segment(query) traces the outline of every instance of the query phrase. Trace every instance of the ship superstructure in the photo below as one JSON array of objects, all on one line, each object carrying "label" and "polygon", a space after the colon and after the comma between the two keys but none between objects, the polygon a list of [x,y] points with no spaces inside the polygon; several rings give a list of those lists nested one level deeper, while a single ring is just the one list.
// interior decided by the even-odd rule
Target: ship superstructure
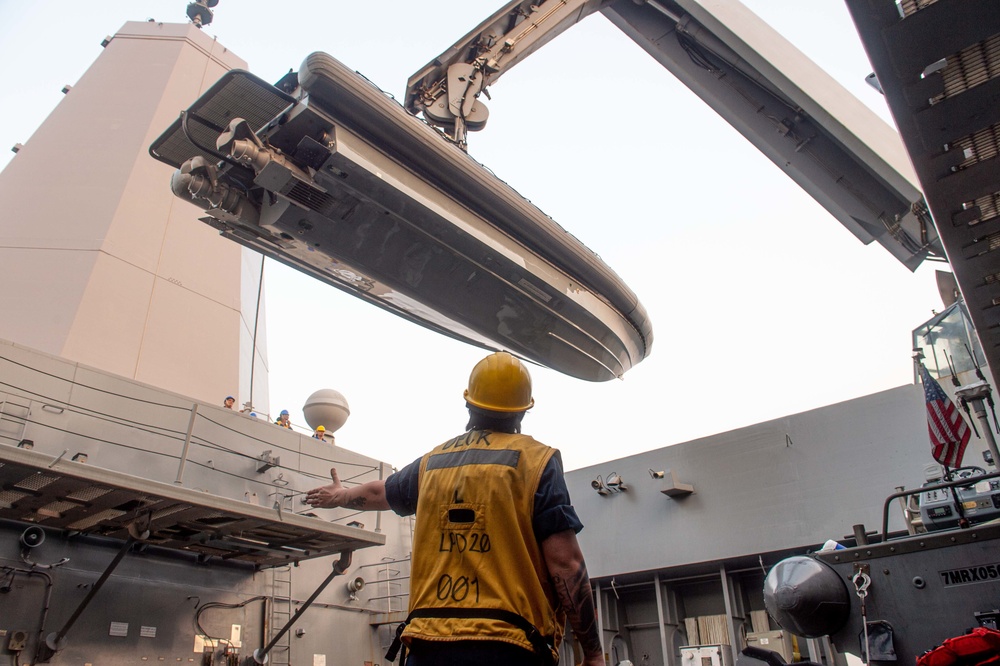
[{"label": "ship superstructure", "polygon": [[[24,663],[125,663],[145,660],[234,664],[268,658],[271,663],[379,663],[391,629],[405,615],[411,523],[389,514],[312,515],[297,500],[304,489],[324,483],[330,466],[353,469],[353,484],[391,473],[381,462],[216,405],[221,383],[191,388],[101,365],[102,356],[79,358],[58,346],[39,351],[24,346],[22,334],[0,345],[0,483],[0,577],[2,650]],[[898,485],[916,490],[925,480],[925,407],[920,386],[902,388],[570,472],[569,487],[587,528],[581,537],[596,585],[607,661],[675,665],[694,658],[718,666],[731,662],[744,644],[773,647],[788,660],[809,658],[821,663],[843,663],[843,652],[857,653],[863,595],[847,587],[847,624],[820,632],[778,626],[769,616],[763,586],[768,569],[790,555],[829,564],[851,585],[864,564],[871,581],[866,609],[897,625],[907,657],[980,617],[995,585],[985,560],[996,529],[989,526],[949,534],[950,523],[919,537],[913,516],[920,514],[924,529],[937,518],[942,487],[925,490],[924,507],[890,501]],[[899,213],[868,229],[910,265],[931,252],[925,212],[904,196]],[[223,148],[262,148],[268,118],[258,127],[217,125]],[[610,13],[654,12],[676,28],[690,3],[628,3]],[[918,614],[905,612],[923,596],[934,596],[934,617],[952,616],[932,633],[924,632]],[[314,169],[326,167],[329,156],[309,143],[279,147]],[[147,278],[153,289],[191,288],[188,282],[169,270]],[[989,512],[995,487],[951,492]],[[175,118],[160,115],[139,134],[147,145]],[[884,595],[885,580],[911,582],[898,596]],[[954,545],[969,546],[958,565],[945,562]],[[816,555],[826,540],[839,541],[847,549]],[[201,40],[181,31],[167,42],[189,40],[197,52]],[[243,342],[251,329],[245,313],[236,327]],[[151,37],[161,24],[124,29]],[[902,547],[934,555],[906,558],[893,550]],[[978,203],[959,218],[988,217]],[[934,3],[917,3],[901,17],[918,15]],[[98,261],[118,260],[111,247],[101,247]],[[187,108],[204,90],[194,88],[178,108]],[[275,176],[295,187],[294,168]],[[944,318],[921,327],[924,333],[941,330]],[[960,613],[942,600],[963,596]],[[796,138],[792,127],[786,126],[779,142]],[[939,0],[935,16],[956,4]],[[197,173],[210,180],[209,158]],[[963,586],[976,583],[975,594],[963,595]],[[222,310],[236,320],[235,302]],[[233,221],[218,213],[217,227]],[[539,294],[522,284],[522,294]]]}]

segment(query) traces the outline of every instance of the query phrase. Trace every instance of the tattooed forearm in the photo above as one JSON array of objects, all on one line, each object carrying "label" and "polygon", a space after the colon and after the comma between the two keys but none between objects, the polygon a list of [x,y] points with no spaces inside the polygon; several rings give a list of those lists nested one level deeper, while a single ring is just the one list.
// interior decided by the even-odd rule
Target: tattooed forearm
[{"label": "tattooed forearm", "polygon": [[585,566],[582,562],[577,571],[566,577],[556,575],[552,577],[556,594],[563,609],[566,613],[577,639],[586,655],[602,654],[595,607],[589,577]]},{"label": "tattooed forearm", "polygon": [[346,508],[355,509],[363,509],[367,503],[367,499],[361,495],[357,497],[349,500],[342,505]]},{"label": "tattooed forearm", "polygon": [[390,508],[386,499],[385,490],[385,480],[370,481],[352,489],[344,488],[335,468],[330,469],[332,484],[308,490],[302,502],[318,508],[334,508],[343,507],[361,510],[386,510]]}]

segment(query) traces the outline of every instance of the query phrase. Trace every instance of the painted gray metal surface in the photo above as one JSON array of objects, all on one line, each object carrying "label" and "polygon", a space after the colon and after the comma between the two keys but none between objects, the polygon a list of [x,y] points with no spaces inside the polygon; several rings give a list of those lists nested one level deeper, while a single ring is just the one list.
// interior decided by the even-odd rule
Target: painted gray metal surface
[{"label": "painted gray metal surface", "polygon": [[[575,505],[586,527],[579,536],[593,577],[600,586],[605,613],[605,645],[619,634],[651,664],[681,664],[677,641],[685,640],[683,617],[723,614],[731,617],[730,631],[750,631],[745,619],[750,610],[763,610],[762,590],[764,571],[787,555],[815,552],[829,538],[852,544],[853,525],[862,523],[869,532],[881,530],[883,503],[900,486],[917,489],[924,480],[924,465],[930,461],[922,387],[905,386],[858,399],[567,473],[567,479]],[[833,565],[850,589],[855,562],[870,563],[873,581],[869,602],[869,620],[884,619],[894,626],[901,664],[976,623],[975,613],[994,609],[997,589],[995,550],[1000,526],[978,525],[969,530],[918,535],[880,545],[843,550],[816,556]],[[843,660],[837,653],[859,654],[860,607],[855,596],[847,625],[832,639],[800,640],[799,646],[815,659]],[[670,499],[659,492],[670,478],[652,479],[649,471],[670,470],[696,491],[683,499]],[[602,496],[591,489],[591,481],[617,471],[629,490]],[[653,621],[649,610],[658,594],[674,598],[678,614]],[[661,627],[668,653],[653,652],[644,633]],[[905,531],[898,505],[889,503],[890,533]],[[974,438],[966,453],[965,464],[976,464],[986,444]]]},{"label": "painted gray metal surface", "polygon": [[[655,664],[679,664],[679,646],[688,644],[683,622],[686,617],[731,613],[736,636],[750,610],[763,608],[758,553],[768,565],[781,553],[810,551],[823,541],[850,533],[854,522],[878,525],[882,500],[897,485],[918,486],[927,454],[923,401],[919,387],[905,386],[871,396],[567,473],[567,482],[586,529],[580,535],[590,571],[600,588],[605,645]],[[2,448],[30,438],[41,456],[86,451],[89,464],[173,484],[192,401],[14,345],[0,345],[0,389],[3,393]],[[149,547],[128,555],[68,635],[68,643],[52,663],[133,663],[138,659],[197,660],[193,622],[198,606],[219,601],[234,607],[210,609],[202,614],[204,630],[213,637],[229,637],[233,623],[243,627],[243,655],[266,642],[263,606],[255,597],[273,594],[272,571],[214,557],[200,563],[194,554]],[[222,408],[200,404],[182,485],[246,503],[255,494],[259,509],[273,511],[277,499],[288,512],[299,511],[292,494],[319,484],[331,464],[354,470],[354,482],[378,477],[378,462]],[[327,513],[340,525],[359,520],[369,532],[379,523],[387,545],[358,551],[350,572],[327,588],[296,626],[305,633],[289,637],[296,663],[315,654],[378,662],[407,601],[411,523],[388,512],[378,517],[340,510]],[[22,558],[18,538],[29,523],[0,521],[0,576],[16,570],[8,599],[27,609],[23,617],[0,616],[0,629],[27,629],[36,645],[45,577],[27,574],[32,564],[51,565],[68,556],[70,562],[43,571],[52,578],[52,602],[44,630],[58,630],[117,552],[122,540],[48,530],[46,541]],[[333,557],[310,559],[292,568],[291,610],[329,573]],[[648,470],[670,470],[696,491],[685,499],[671,499],[660,491],[670,478],[652,479]],[[601,497],[589,485],[595,476],[621,475],[629,490]],[[254,458],[266,449],[281,456],[281,466],[257,474]],[[343,582],[359,575],[367,585],[352,601]],[[109,636],[112,622],[130,624],[126,636]],[[141,627],[156,627],[156,637],[140,635]]]},{"label": "painted gray metal surface", "polygon": [[[864,601],[868,622],[888,621],[894,629],[894,645],[898,664],[914,663],[916,657],[940,644],[944,639],[964,634],[968,629],[980,625],[975,614],[995,612],[1000,591],[1000,524],[993,523],[962,530],[920,535],[816,555],[817,559],[831,566],[841,577],[851,592],[856,590],[852,578],[862,566],[872,581]],[[852,594],[852,611],[844,628],[832,637],[842,651],[860,655],[863,626],[860,599]]]},{"label": "painted gray metal surface", "polygon": [[[269,635],[264,605],[276,594],[274,562],[253,562],[226,547],[211,553],[198,550],[249,537],[249,544],[267,540],[252,536],[253,529],[318,529],[333,535],[328,554],[287,568],[292,583],[279,602],[292,609],[316,590],[345,546],[386,545],[359,549],[344,578],[336,578],[295,626],[306,633],[290,637],[292,663],[309,663],[316,654],[358,663],[381,660],[377,622],[395,618],[407,602],[411,523],[390,513],[360,514],[345,510],[321,511],[316,518],[298,499],[303,490],[324,484],[333,465],[350,484],[378,478],[391,472],[376,460],[220,407],[194,402],[187,398],[5,342],[0,344],[0,537],[0,630],[28,632],[28,646],[20,657],[26,664],[35,653],[39,637],[61,629],[122,547],[124,533],[108,521],[87,529],[63,529],[76,511],[86,511],[86,498],[80,495],[75,507],[62,507],[21,473],[35,465],[37,477],[59,476],[52,489],[69,478],[112,485],[129,491],[128,510],[152,497],[178,498],[191,505],[181,529],[208,529],[193,549],[152,540],[129,551],[67,633],[67,645],[50,660],[54,664],[133,664],[143,660],[201,664],[202,654],[196,651],[195,613],[208,602],[230,605],[205,609],[200,622],[210,637],[229,639],[234,623],[242,627],[242,656],[263,645]],[[224,535],[227,512],[249,518],[257,527]],[[23,549],[19,538],[31,525],[43,528],[46,539],[35,548]],[[187,427],[195,404],[198,408],[181,482],[177,483]],[[260,473],[258,456],[266,450],[281,461]],[[352,599],[345,582],[358,576],[366,585]],[[70,460],[79,452],[87,455],[86,463]],[[41,615],[47,596],[50,601],[43,626]],[[9,654],[6,637],[0,644],[0,654]],[[33,444],[30,450],[16,447],[27,439]],[[217,521],[221,530],[214,535],[210,526]],[[210,645],[221,655],[223,642]],[[18,498],[27,487],[34,495]]]},{"label": "painted gray metal surface", "polygon": [[847,4],[921,184],[959,286],[969,309],[992,372],[992,383],[996,387],[1000,365],[1000,281],[995,278],[1000,269],[995,240],[1000,230],[1000,162],[997,156],[997,137],[1000,133],[1000,77],[996,76],[1000,62],[995,46],[1000,32],[1000,5],[990,0],[939,0],[932,2],[907,0],[898,4],[892,0],[847,0]]},{"label": "painted gray metal surface", "polygon": [[123,540],[142,534],[141,543],[196,554],[203,558],[219,557],[226,560],[247,562],[263,567],[292,564],[307,559],[384,544],[384,536],[330,523],[317,517],[303,516],[291,511],[259,506],[244,499],[225,498],[213,493],[189,489],[177,484],[114,471],[62,457],[7,447],[0,451],[0,484],[4,488],[0,519],[44,525],[48,528],[78,532]]},{"label": "painted gray metal surface", "polygon": [[[941,259],[943,252],[897,135],[886,123],[737,0],[662,0],[599,2],[592,0],[530,3],[512,0],[409,79],[405,102],[408,109],[451,131],[462,107],[528,55],[593,11],[599,11],[701,98],[866,244],[876,240],[912,271],[929,255]],[[452,67],[465,73],[453,81],[459,90],[448,91]],[[469,118],[469,129],[480,129],[486,120]],[[455,113],[449,119],[445,104]]]},{"label": "painted gray metal surface", "polygon": [[[882,502],[898,486],[917,487],[923,482],[923,466],[930,460],[925,411],[921,386],[903,386],[876,394],[693,441],[657,449],[566,473],[574,504],[585,526],[580,538],[592,576],[601,577],[660,570],[798,548],[803,549],[851,534],[853,524],[864,523],[871,530],[880,528]],[[667,479],[651,479],[649,471],[673,470],[681,481],[695,486],[693,495],[673,500],[660,492]],[[616,471],[626,482],[629,490],[601,497],[590,485],[599,474],[604,478]],[[895,510],[891,515],[894,530],[902,529],[902,518]],[[971,460],[977,455],[974,441],[965,455]]]},{"label": "painted gray metal surface", "polygon": [[886,123],[740,3],[733,0],[717,2],[655,0],[642,3],[619,0],[601,11],[605,16],[716,111],[865,244],[875,240],[912,271],[929,255],[944,256],[929,217],[913,215],[922,206],[922,196],[906,175],[911,173],[894,132]]}]

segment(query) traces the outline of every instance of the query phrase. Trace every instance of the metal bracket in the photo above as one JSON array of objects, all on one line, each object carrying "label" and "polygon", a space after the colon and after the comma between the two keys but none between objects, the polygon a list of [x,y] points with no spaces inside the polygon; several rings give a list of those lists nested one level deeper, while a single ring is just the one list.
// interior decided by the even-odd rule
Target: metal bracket
[{"label": "metal bracket", "polygon": [[260,463],[256,469],[257,473],[263,473],[272,468],[280,465],[280,456],[271,457],[271,450],[267,450],[260,454],[257,459]]},{"label": "metal bracket", "polygon": [[[39,644],[36,655],[35,663],[44,663],[49,661],[57,652],[65,647],[67,633],[95,596],[127,553],[139,539],[131,535],[133,526],[129,525],[130,536],[125,542],[117,554],[64,625],[58,632],[53,632],[47,635],[44,641]],[[141,524],[136,527],[137,532],[143,531]],[[145,530],[145,535],[148,536],[148,530]],[[142,518],[135,522],[140,523]],[[146,519],[148,524],[148,515]]]},{"label": "metal bracket", "polygon": [[303,604],[282,628],[263,649],[256,649],[252,654],[252,660],[258,665],[268,664],[268,655],[270,651],[319,595],[336,576],[344,574],[351,564],[353,554],[353,550],[344,550],[339,559],[333,565],[333,569],[329,575]]}]

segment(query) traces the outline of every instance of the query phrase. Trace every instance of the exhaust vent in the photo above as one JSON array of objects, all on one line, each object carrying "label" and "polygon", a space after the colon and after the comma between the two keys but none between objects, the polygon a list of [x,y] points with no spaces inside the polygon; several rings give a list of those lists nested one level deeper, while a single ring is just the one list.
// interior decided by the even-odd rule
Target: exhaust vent
[{"label": "exhaust vent", "polygon": [[961,171],[981,162],[995,158],[1000,154],[1000,123],[955,140],[951,144],[951,150],[962,150],[967,158],[955,167],[954,171]]},{"label": "exhaust vent", "polygon": [[899,9],[903,17],[909,16],[935,3],[938,0],[902,0],[899,3]]},{"label": "exhaust vent", "polygon": [[335,206],[335,200],[329,194],[318,189],[314,188],[299,180],[293,178],[291,187],[285,192],[281,192],[282,195],[309,210],[315,211],[324,215],[331,213]]},{"label": "exhaust vent", "polygon": [[933,105],[948,98],[955,96],[1000,76],[1000,33],[986,40],[973,45],[948,58],[946,66],[941,70],[944,92],[930,100]]},{"label": "exhaust vent", "polygon": [[976,213],[975,219],[969,221],[969,226],[973,226],[991,220],[1000,216],[1000,191],[978,198],[971,202],[966,202],[963,206],[963,211],[971,211]]}]

